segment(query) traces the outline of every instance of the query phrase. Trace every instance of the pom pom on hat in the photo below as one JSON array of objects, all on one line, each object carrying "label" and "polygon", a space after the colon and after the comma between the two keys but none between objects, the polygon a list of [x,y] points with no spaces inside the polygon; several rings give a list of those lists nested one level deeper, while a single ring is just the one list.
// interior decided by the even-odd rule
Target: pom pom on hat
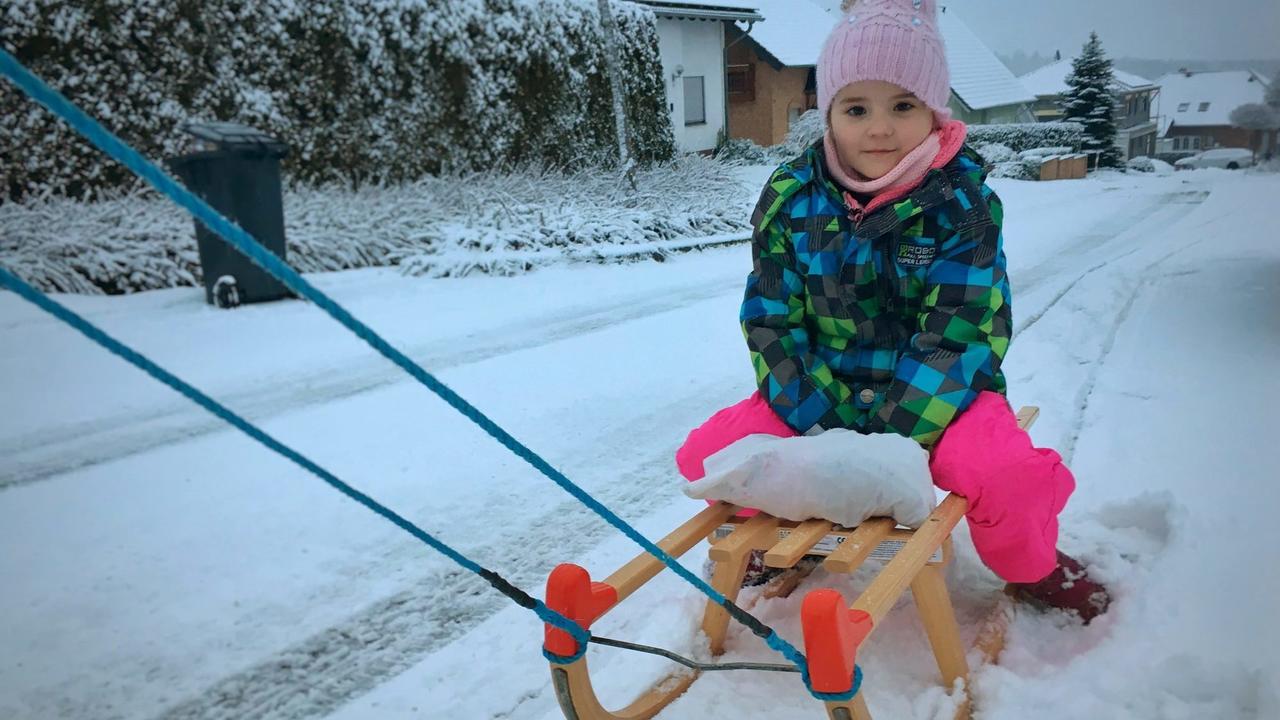
[{"label": "pom pom on hat", "polygon": [[893,83],[913,93],[942,120],[949,118],[950,81],[944,45],[938,25],[936,0],[858,0],[845,6],[845,14],[831,31],[821,51],[816,69],[819,110],[827,119],[833,98],[845,85],[864,80],[877,80]]}]

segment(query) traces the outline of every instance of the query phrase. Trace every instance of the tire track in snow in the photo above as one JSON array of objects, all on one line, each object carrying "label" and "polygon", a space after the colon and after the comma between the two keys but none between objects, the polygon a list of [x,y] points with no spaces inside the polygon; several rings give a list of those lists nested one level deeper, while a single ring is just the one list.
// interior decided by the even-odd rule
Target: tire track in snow
[{"label": "tire track in snow", "polygon": [[[165,710],[154,720],[227,720],[251,717],[266,720],[289,720],[322,717],[468,632],[510,603],[477,577],[439,558],[434,569],[403,590],[368,607],[341,624],[326,629],[259,664],[223,679],[200,694]],[[670,416],[696,416],[707,411],[703,393],[698,392],[613,430],[563,467],[569,477],[613,477],[592,493],[630,523],[668,504],[674,472],[674,447],[637,444],[637,438],[669,437]],[[494,568],[514,584],[536,595],[553,565],[579,557],[617,532],[566,493],[564,502],[535,517],[496,523],[486,546],[459,548],[486,566]],[[423,551],[420,545],[406,541],[380,562],[421,561]],[[564,493],[547,479],[547,492]],[[629,455],[615,452],[620,446],[632,451]]]},{"label": "tire track in snow", "polygon": [[1125,323],[1136,300],[1150,282],[1144,279],[1136,283],[1121,309],[1115,316],[1108,329],[1097,358],[1091,363],[1088,374],[1077,395],[1076,416],[1071,423],[1071,433],[1061,451],[1061,455],[1065,464],[1071,465],[1078,441],[1083,431],[1090,401],[1102,371],[1119,335],[1120,330]]},{"label": "tire track in snow", "polygon": [[[70,425],[56,431],[42,432],[39,438],[24,435],[0,443],[0,457],[5,457],[5,468],[0,471],[0,491],[109,461],[227,429],[228,425],[183,399],[166,408]],[[730,282],[708,284],[702,281],[656,300],[638,301],[633,297],[581,314],[565,317],[531,320],[487,330],[470,339],[442,338],[404,349],[405,353],[434,374],[516,351],[542,346],[573,337],[740,290],[740,277]],[[410,379],[401,369],[372,353],[353,366],[321,368],[274,383],[270,378],[238,391],[216,395],[215,399],[257,423],[285,413],[346,398]]]},{"label": "tire track in snow", "polygon": [[[1164,194],[1158,201],[1136,216],[1127,216],[1114,223],[1105,223],[1094,227],[1082,237],[1081,242],[1075,243],[1036,264],[1027,273],[1018,275],[1018,287],[1037,288],[1045,280],[1062,273],[1062,268],[1054,265],[1074,259],[1088,259],[1090,253],[1099,249],[1109,240],[1119,240],[1136,232],[1151,233],[1174,224],[1191,211],[1175,207],[1181,205],[1199,206],[1209,195],[1204,190]],[[1015,324],[1013,340],[1022,332],[1031,328],[1088,276],[1139,251],[1144,246],[1135,243],[1133,247],[1094,263],[1076,275],[1053,295],[1049,301],[1032,312],[1024,322]],[[1160,223],[1153,226],[1144,223],[1153,219]]]},{"label": "tire track in snow", "polygon": [[[1205,241],[1205,237],[1200,237],[1170,251],[1144,266],[1134,287],[1109,328],[1097,358],[1091,365],[1086,379],[1078,395],[1078,413],[1071,426],[1071,434],[1062,452],[1063,460],[1070,466],[1080,437],[1084,430],[1090,402],[1099,379],[1122,328],[1125,324],[1134,305],[1139,297],[1150,285],[1152,272],[1177,255]],[[1126,256],[1133,254],[1135,250],[1124,254]]]}]

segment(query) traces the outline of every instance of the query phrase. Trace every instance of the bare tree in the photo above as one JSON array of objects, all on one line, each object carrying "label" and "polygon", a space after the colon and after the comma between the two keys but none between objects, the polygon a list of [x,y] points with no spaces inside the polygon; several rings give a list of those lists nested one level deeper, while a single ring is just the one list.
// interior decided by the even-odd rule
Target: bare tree
[{"label": "bare tree", "polygon": [[1280,111],[1280,74],[1274,77],[1265,94],[1264,99],[1265,104]]},{"label": "bare tree", "polygon": [[1228,121],[1234,126],[1252,131],[1253,138],[1250,143],[1251,147],[1256,157],[1259,144],[1258,139],[1258,133],[1272,131],[1280,129],[1280,110],[1267,104],[1257,103],[1249,103],[1238,107],[1231,111]]}]

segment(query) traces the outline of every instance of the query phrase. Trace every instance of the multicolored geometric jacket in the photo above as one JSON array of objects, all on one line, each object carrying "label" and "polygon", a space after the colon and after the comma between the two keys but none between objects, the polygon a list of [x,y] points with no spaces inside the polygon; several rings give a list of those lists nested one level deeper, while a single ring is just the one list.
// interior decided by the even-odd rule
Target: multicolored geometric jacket
[{"label": "multicolored geometric jacket", "polygon": [[753,214],[754,271],[748,276],[740,317],[761,392],[775,412],[797,432],[844,427],[864,433],[895,432],[931,446],[948,424],[984,390],[1004,393],[1005,381],[999,369],[1011,336],[1010,292],[1002,243],[1002,204],[984,181],[983,160],[966,146],[943,167],[930,170],[916,190],[854,221],[837,186],[827,178],[821,143],[774,171]]}]

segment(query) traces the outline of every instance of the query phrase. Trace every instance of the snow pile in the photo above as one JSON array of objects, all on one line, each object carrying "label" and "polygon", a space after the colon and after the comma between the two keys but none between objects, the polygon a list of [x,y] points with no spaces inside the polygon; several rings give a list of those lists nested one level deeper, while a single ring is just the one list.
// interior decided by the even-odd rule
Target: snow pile
[{"label": "snow pile", "polygon": [[[398,265],[408,274],[456,277],[478,272],[507,275],[566,260],[616,261],[636,257],[658,257],[692,246],[746,238],[750,208],[742,203],[743,188],[722,164],[697,156],[686,156],[669,165],[636,171],[634,188],[621,171],[571,173],[532,169],[509,173],[458,174],[389,187],[367,186],[356,191],[333,185],[285,190],[284,203],[288,262],[303,273]],[[0,258],[20,277],[45,291],[116,294],[199,284],[201,276],[192,219],[173,203],[151,191],[131,191],[88,203],[55,197],[0,204]]]},{"label": "snow pile", "polygon": [[[236,121],[257,127],[293,147],[285,166],[293,176],[312,182],[341,181],[355,186],[535,161],[568,166],[603,162],[616,154],[616,131],[596,0],[347,0],[173,3],[102,0],[92,3],[52,0],[40,3],[8,3],[0,27],[0,43],[31,70],[148,157],[170,157],[182,151],[189,139],[177,129],[184,121]],[[0,83],[0,197],[17,198],[46,190],[89,198],[98,189],[131,186],[133,178],[18,90]],[[642,162],[671,159],[674,149],[652,11],[635,3],[613,2],[633,153]]]},{"label": "snow pile", "polygon": [[745,507],[758,508],[780,518],[798,521],[821,518],[852,528],[872,517],[893,517],[899,524],[917,529],[927,518],[936,503],[926,454],[915,441],[895,434],[861,435],[847,429],[832,429],[812,436],[780,437],[765,433],[750,434],[705,459],[706,476],[681,487],[687,496],[697,499],[717,499]]},{"label": "snow pile", "polygon": [[1129,158],[1126,164],[1127,169],[1138,172],[1149,173],[1154,173],[1163,175],[1172,173],[1175,170],[1173,166],[1161,160],[1145,156]]}]

